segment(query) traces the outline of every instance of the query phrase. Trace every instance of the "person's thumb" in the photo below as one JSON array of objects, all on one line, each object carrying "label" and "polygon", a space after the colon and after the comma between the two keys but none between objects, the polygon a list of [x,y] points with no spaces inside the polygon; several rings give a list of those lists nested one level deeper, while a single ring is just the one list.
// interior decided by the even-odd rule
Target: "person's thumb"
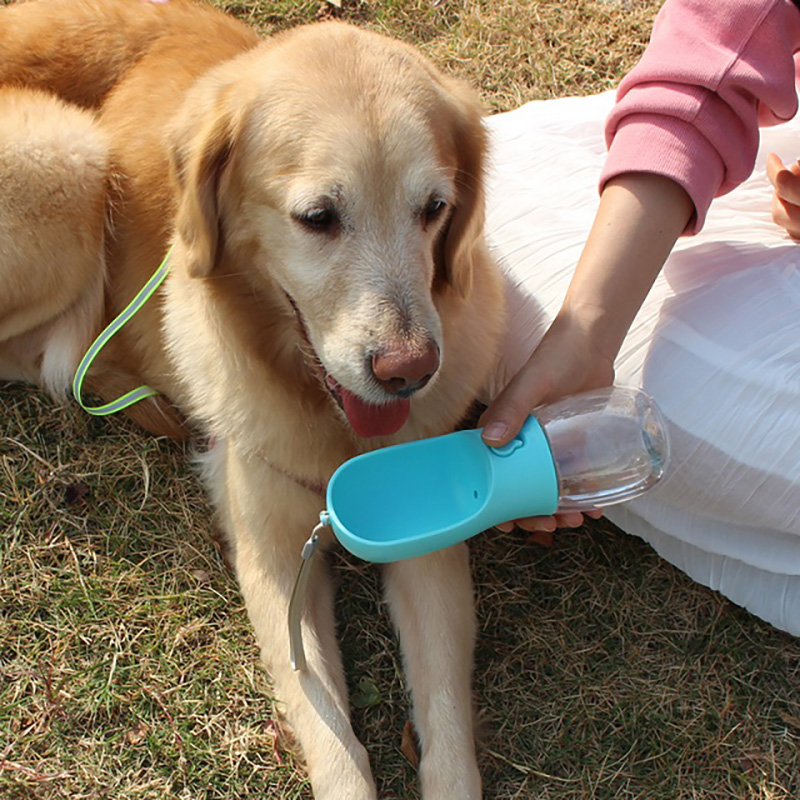
[{"label": "person's thumb", "polygon": [[482,438],[490,446],[500,446],[511,440],[519,431],[534,407],[542,403],[546,397],[549,389],[549,381],[544,379],[541,372],[531,368],[529,363],[513,378],[492,402],[480,418],[479,425],[483,427]]}]

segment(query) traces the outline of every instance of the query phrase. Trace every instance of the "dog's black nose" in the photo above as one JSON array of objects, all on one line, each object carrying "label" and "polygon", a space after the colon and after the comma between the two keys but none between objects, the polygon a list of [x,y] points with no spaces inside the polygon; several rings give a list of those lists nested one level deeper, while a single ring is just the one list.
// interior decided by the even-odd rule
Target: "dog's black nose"
[{"label": "dog's black nose", "polygon": [[425,386],[438,369],[440,362],[438,346],[431,338],[421,343],[398,341],[389,348],[372,355],[372,370],[376,379],[386,391],[393,395],[407,397]]}]

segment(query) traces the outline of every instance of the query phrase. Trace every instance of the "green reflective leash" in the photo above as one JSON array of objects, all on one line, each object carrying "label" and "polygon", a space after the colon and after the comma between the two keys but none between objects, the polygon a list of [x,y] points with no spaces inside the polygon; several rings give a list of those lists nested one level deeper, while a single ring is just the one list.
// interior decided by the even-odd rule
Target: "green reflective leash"
[{"label": "green reflective leash", "polygon": [[95,407],[87,406],[82,399],[82,384],[95,358],[107,343],[139,310],[155,292],[163,282],[169,271],[168,261],[172,251],[171,246],[157,270],[128,305],[101,333],[95,340],[79,363],[72,384],[72,393],[79,405],[89,414],[99,416],[112,414],[122,410],[144,399],[158,394],[157,390],[145,385],[131,391],[111,402]]}]

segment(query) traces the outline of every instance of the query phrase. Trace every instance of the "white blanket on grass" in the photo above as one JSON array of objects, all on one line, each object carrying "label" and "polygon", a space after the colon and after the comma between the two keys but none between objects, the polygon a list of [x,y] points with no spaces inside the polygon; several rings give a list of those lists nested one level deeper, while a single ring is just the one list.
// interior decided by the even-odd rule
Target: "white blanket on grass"
[{"label": "white blanket on grass", "polygon": [[[776,151],[786,163],[800,156],[800,119],[762,131],[762,144],[753,176],[733,193],[715,201],[701,234],[680,240],[634,323],[616,362],[617,383],[642,387],[656,398],[670,425],[673,467],[662,484],[644,498],[607,510],[607,516],[624,531],[644,538],[664,557],[699,582],[712,587],[779,628],[800,636],[800,246],[771,221],[771,190],[763,167],[768,152]],[[510,324],[506,355],[487,393],[492,396],[524,361],[558,309],[590,227],[598,201],[597,181],[604,158],[603,122],[612,105],[613,92],[594,96],[538,101],[489,119],[493,145],[489,177],[488,228],[490,242],[508,277]]]}]

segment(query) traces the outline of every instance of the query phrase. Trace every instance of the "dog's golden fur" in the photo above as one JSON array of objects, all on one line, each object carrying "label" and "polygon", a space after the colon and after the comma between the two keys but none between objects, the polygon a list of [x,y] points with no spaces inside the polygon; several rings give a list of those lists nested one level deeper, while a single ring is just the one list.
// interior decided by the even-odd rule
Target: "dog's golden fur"
[{"label": "dog's golden fur", "polygon": [[[500,279],[484,244],[482,176],[485,140],[477,101],[461,84],[438,73],[410,47],[340,23],[319,23],[262,41],[244,25],[208,7],[183,0],[39,0],[0,10],[0,378],[25,378],[60,392],[92,338],[144,284],[172,243],[171,272],[164,288],[106,348],[92,372],[90,389],[107,400],[144,382],[162,393],[130,410],[141,425],[157,433],[185,435],[184,417],[217,442],[205,461],[209,489],[230,542],[237,574],[268,670],[304,753],[316,797],[353,800],[376,797],[366,753],[349,726],[345,683],[335,638],[332,585],[318,563],[303,621],[309,669],[295,674],[288,663],[287,606],[303,543],[318,516],[323,500],[308,487],[322,486],[341,462],[370,448],[451,431],[469,408],[494,358],[503,318]],[[462,546],[385,568],[386,592],[403,651],[420,742],[423,797],[464,800],[480,796],[469,691],[475,621],[466,549]],[[379,415],[399,399],[376,365],[384,352],[392,368],[432,364],[428,376],[409,388],[410,405],[401,427],[383,425],[371,439],[355,433],[345,397]]]}]

